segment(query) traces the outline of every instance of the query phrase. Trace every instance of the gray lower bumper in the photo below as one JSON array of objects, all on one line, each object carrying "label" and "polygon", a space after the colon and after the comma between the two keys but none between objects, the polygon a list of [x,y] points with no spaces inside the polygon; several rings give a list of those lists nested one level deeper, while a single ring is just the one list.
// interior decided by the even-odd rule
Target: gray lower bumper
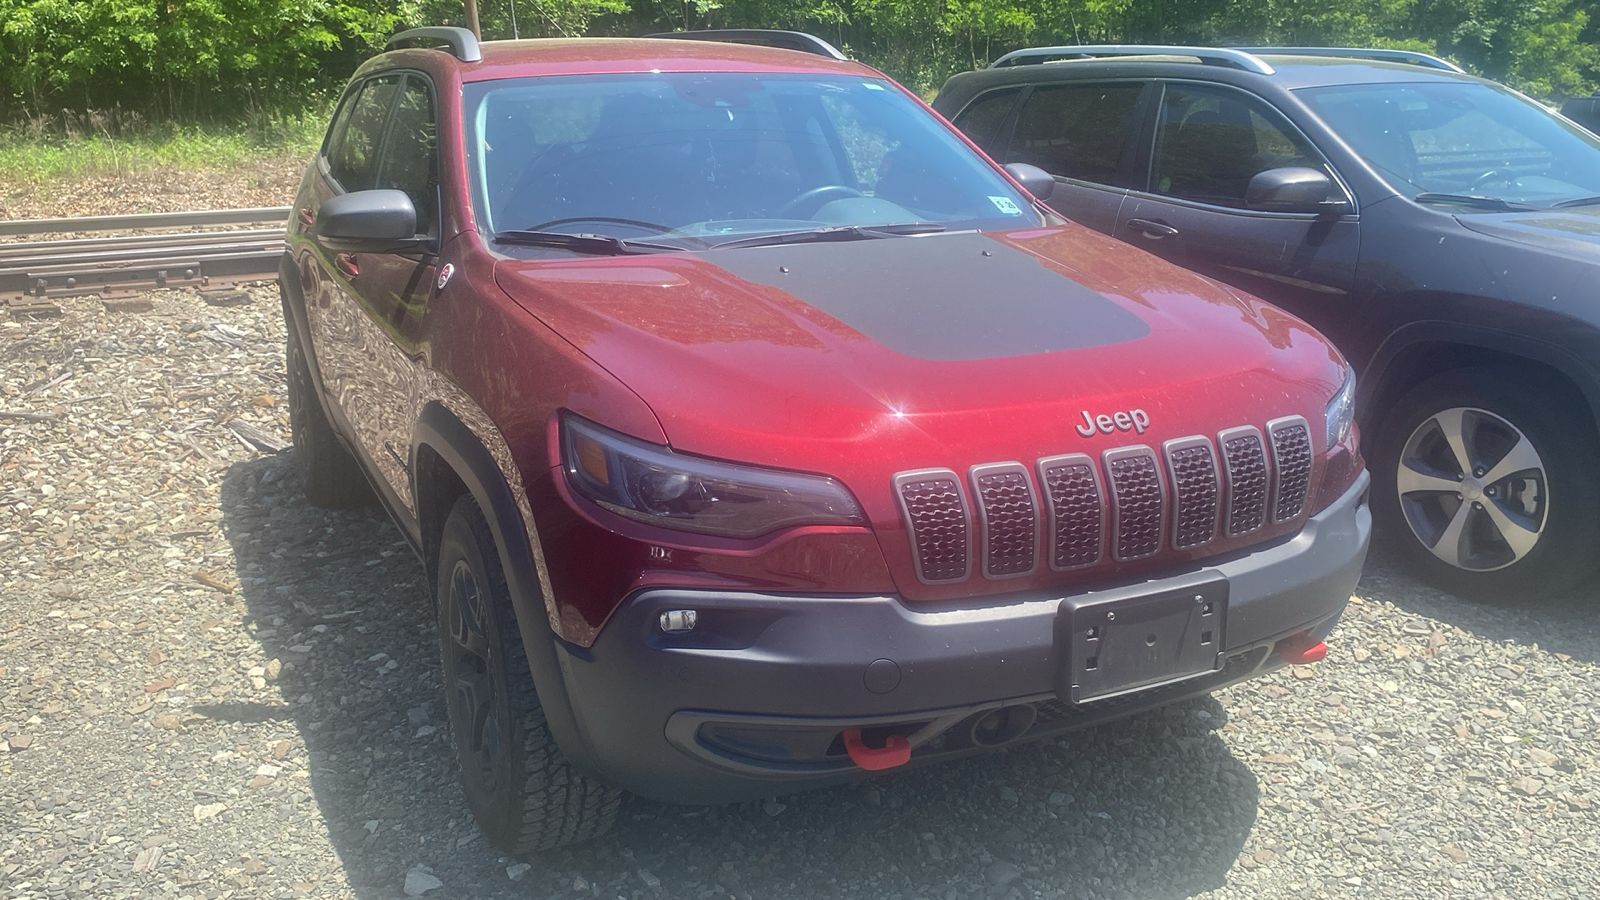
[{"label": "gray lower bumper", "polygon": [[[931,610],[911,607],[894,597],[826,597],[652,589],[629,598],[590,650],[562,646],[562,673],[587,746],[563,749],[606,781],[643,795],[676,802],[727,802],[840,781],[863,774],[840,750],[839,731],[856,727],[904,734],[912,740],[914,764],[983,749],[981,720],[1006,725],[1004,738],[1035,737],[1106,720],[1220,687],[1276,666],[1275,642],[1308,630],[1319,640],[1331,630],[1361,573],[1371,530],[1365,473],[1352,488],[1289,540],[1237,558],[1144,583],[1116,588],[1115,592],[1150,591],[1198,578],[1226,577],[1229,588],[1226,664],[1221,671],[1177,684],[1090,704],[1072,705],[1055,697],[1063,669],[1054,634],[1061,594],[1032,595],[981,608]],[[657,626],[661,611],[696,609],[699,625],[686,635],[664,635]],[[1014,707],[1016,715],[990,716],[997,710]]]}]

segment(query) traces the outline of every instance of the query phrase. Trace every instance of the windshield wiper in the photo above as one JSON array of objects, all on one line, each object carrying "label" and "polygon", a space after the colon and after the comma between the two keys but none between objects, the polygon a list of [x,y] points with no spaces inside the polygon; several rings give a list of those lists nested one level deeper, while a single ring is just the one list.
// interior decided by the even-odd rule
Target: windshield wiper
[{"label": "windshield wiper", "polygon": [[1412,198],[1418,202],[1431,203],[1456,204],[1500,211],[1531,211],[1537,209],[1537,207],[1487,196],[1430,192],[1422,192]]},{"label": "windshield wiper", "polygon": [[1550,204],[1549,209],[1558,209],[1569,208],[1593,205],[1600,205],[1600,196],[1590,196],[1565,200]]},{"label": "windshield wiper", "polygon": [[602,255],[621,255],[637,253],[670,252],[683,251],[684,247],[654,242],[626,239],[591,233],[575,233],[517,230],[495,232],[494,238],[496,242],[567,249],[575,252]]},{"label": "windshield wiper", "polygon": [[712,249],[730,249],[798,243],[848,241],[944,232],[947,228],[942,224],[930,222],[913,222],[867,226],[833,226],[815,229],[753,236],[715,244]]}]

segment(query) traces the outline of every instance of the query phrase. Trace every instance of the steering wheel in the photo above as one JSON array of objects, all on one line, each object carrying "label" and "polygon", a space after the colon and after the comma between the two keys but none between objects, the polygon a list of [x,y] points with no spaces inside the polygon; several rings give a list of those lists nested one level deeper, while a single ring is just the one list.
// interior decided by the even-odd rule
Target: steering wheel
[{"label": "steering wheel", "polygon": [[1468,186],[1468,190],[1475,190],[1486,184],[1501,182],[1512,184],[1516,181],[1518,176],[1508,169],[1495,168],[1487,171],[1474,178]]},{"label": "steering wheel", "polygon": [[658,234],[665,234],[673,232],[675,228],[660,224],[624,218],[600,216],[578,216],[552,220],[533,225],[523,230],[534,231],[542,231],[555,226],[581,222],[587,222],[607,224],[619,224],[648,230]]},{"label": "steering wheel", "polygon": [[847,185],[833,184],[815,187],[802,192],[787,203],[776,212],[776,218],[808,218],[817,211],[826,203],[832,200],[866,196],[860,191]]}]

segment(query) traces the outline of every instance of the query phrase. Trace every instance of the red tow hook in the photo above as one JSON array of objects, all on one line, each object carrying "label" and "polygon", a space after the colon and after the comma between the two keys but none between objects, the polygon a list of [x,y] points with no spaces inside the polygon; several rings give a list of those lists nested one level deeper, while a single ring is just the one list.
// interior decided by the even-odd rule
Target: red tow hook
[{"label": "red tow hook", "polygon": [[1286,639],[1279,644],[1278,654],[1283,661],[1292,665],[1300,665],[1322,661],[1328,653],[1327,643],[1313,639],[1309,634],[1302,633]]},{"label": "red tow hook", "polygon": [[906,764],[910,760],[911,747],[907,738],[901,735],[891,734],[886,737],[884,746],[880,748],[869,747],[862,741],[861,730],[857,728],[843,731],[842,736],[845,748],[851,760],[862,769],[870,771],[885,770]]}]

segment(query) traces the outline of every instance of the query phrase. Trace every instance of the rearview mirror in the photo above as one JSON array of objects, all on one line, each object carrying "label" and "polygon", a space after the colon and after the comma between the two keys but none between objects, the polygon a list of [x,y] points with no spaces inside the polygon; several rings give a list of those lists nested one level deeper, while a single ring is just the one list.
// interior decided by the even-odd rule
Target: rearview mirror
[{"label": "rearview mirror", "polygon": [[416,235],[417,217],[415,209],[408,195],[400,190],[385,189],[358,191],[337,196],[322,203],[316,214],[314,234],[325,247],[338,252],[388,253],[416,249],[425,239]]},{"label": "rearview mirror", "polygon": [[1051,174],[1038,167],[1023,163],[1011,163],[1004,166],[1005,170],[1026,190],[1039,201],[1049,200],[1055,186],[1055,179]]},{"label": "rearview mirror", "polygon": [[1260,211],[1303,213],[1343,212],[1348,204],[1341,198],[1329,198],[1333,191],[1333,182],[1324,172],[1306,167],[1283,167],[1260,172],[1251,179],[1246,190],[1245,202],[1247,208]]}]

